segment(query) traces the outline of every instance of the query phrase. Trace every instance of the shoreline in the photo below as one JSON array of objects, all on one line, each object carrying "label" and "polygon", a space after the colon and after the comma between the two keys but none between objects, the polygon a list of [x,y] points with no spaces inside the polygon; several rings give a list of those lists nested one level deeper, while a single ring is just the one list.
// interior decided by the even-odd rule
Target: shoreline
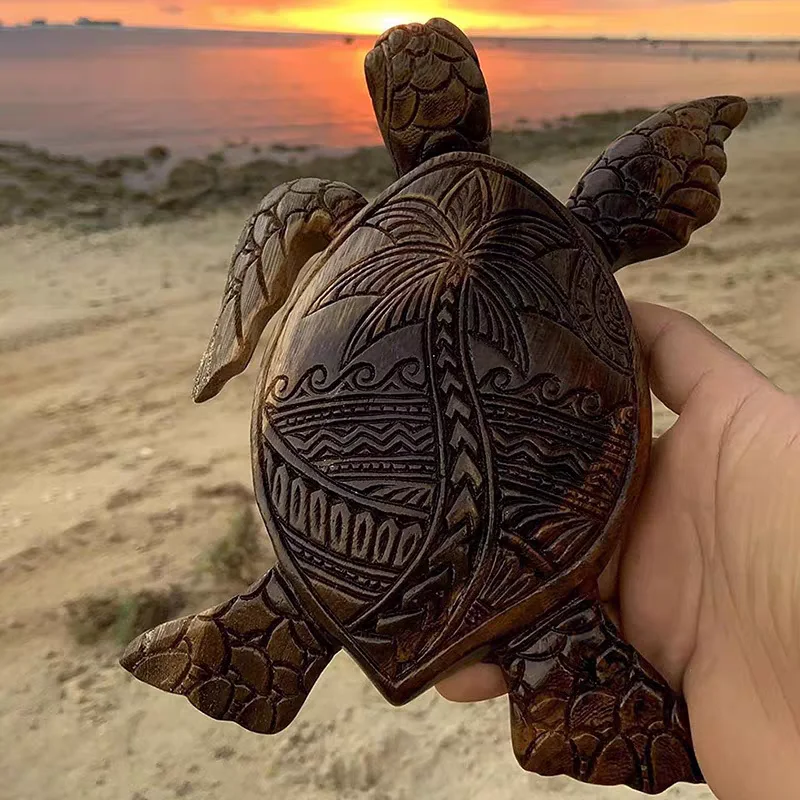
[{"label": "shoreline", "polygon": [[[127,154],[98,160],[56,153],[19,142],[0,142],[0,227],[28,222],[88,231],[106,230],[136,225],[147,225],[211,212],[223,206],[231,208],[252,207],[274,186],[309,174],[349,183],[370,198],[396,179],[388,155],[382,146],[359,148],[347,153],[326,152],[323,147],[291,146],[276,143],[264,149],[248,143],[233,144],[200,157],[175,156],[166,145],[153,146],[142,154]],[[494,132],[493,154],[520,169],[534,161],[559,156],[566,158],[597,155],[605,146],[657,110],[645,107],[564,117],[538,127],[521,126]],[[752,98],[747,125],[754,125],[781,112],[785,97]]]},{"label": "shoreline", "polygon": [[[350,39],[354,42],[367,41],[373,43],[380,33],[371,34],[347,31],[327,31],[281,30],[242,28],[203,28],[133,25],[115,21],[104,22],[99,21],[94,24],[78,24],[74,22],[50,22],[34,25],[29,21],[0,25],[0,32],[11,32],[53,30],[95,30],[125,32],[156,32],[197,34],[202,33],[212,34],[315,38],[326,39]],[[680,37],[622,36],[590,35],[570,36],[505,35],[500,33],[474,32],[465,29],[471,39],[479,42],[540,43],[578,43],[612,45],[639,44],[674,45],[720,45],[754,47],[765,46],[800,46],[800,37],[738,38],[696,38],[689,35]]]}]

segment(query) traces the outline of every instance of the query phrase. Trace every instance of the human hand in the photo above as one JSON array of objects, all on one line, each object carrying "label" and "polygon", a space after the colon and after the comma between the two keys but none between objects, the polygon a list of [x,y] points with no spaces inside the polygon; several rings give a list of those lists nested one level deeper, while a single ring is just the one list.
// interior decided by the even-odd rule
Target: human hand
[{"label": "human hand", "polygon": [[[601,579],[601,595],[627,638],[687,699],[696,754],[708,784],[721,800],[800,797],[800,400],[781,391],[690,316],[652,304],[631,303],[631,312],[643,349],[654,394],[680,416],[674,426],[654,442],[647,479],[623,543]],[[438,683],[438,690],[446,699],[465,702],[503,695],[507,688],[498,666],[477,663]]]}]

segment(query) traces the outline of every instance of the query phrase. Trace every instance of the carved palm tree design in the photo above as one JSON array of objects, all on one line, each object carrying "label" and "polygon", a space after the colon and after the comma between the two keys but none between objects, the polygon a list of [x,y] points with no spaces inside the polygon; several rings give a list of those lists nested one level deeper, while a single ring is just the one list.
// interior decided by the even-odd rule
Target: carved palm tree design
[{"label": "carved palm tree design", "polygon": [[530,266],[546,253],[575,245],[570,230],[552,217],[544,217],[529,211],[494,212],[491,188],[483,171],[473,170],[458,182],[438,204],[428,197],[402,197],[379,208],[368,224],[382,232],[393,243],[354,263],[317,298],[309,313],[348,297],[374,296],[383,298],[366,314],[353,332],[345,356],[349,362],[379,338],[399,328],[428,319],[434,306],[451,290],[462,295],[466,333],[489,341],[524,373],[527,369],[528,357],[519,320],[519,311],[533,311],[561,321],[563,304],[558,287]]},{"label": "carved palm tree design", "polygon": [[[427,197],[404,196],[379,208],[368,224],[382,232],[391,243],[351,265],[315,300],[309,314],[346,298],[371,296],[379,299],[356,324],[344,352],[344,363],[350,363],[379,339],[405,326],[423,323],[423,354],[434,407],[439,481],[437,510],[419,559],[421,582],[415,582],[413,570],[398,612],[406,631],[410,614],[429,630],[439,628],[442,633],[414,650],[421,656],[458,624],[476,590],[466,585],[495,541],[495,479],[490,439],[480,401],[472,341],[479,339],[489,344],[524,376],[531,365],[520,312],[535,312],[561,322],[567,304],[558,286],[535,268],[535,263],[547,253],[575,246],[570,230],[556,219],[521,210],[495,212],[490,184],[481,169],[474,169],[457,182],[438,203]],[[392,622],[382,615],[382,627],[390,627]],[[446,608],[448,620],[440,619]]]}]

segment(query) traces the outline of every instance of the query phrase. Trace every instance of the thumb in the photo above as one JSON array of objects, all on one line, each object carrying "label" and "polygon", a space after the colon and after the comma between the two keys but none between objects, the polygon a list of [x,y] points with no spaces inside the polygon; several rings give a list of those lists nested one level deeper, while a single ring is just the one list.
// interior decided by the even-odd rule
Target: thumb
[{"label": "thumb", "polygon": [[672,411],[679,414],[701,385],[715,384],[721,388],[732,388],[734,397],[750,391],[759,383],[768,380],[743,358],[695,319],[686,313],[650,303],[631,301],[629,306],[635,329],[641,344],[651,387],[655,395]]}]

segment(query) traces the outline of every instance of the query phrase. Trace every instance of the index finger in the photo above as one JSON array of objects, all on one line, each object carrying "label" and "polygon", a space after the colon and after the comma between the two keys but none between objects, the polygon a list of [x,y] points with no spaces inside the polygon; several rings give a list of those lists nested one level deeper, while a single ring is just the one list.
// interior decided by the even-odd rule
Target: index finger
[{"label": "index finger", "polygon": [[437,682],[436,689],[445,699],[455,702],[476,702],[491,699],[507,693],[508,689],[503,673],[498,666],[486,663],[477,663],[466,667],[451,675]]},{"label": "index finger", "polygon": [[751,390],[755,381],[764,380],[764,376],[753,368],[745,359],[707,329],[698,320],[683,312],[646,302],[630,301],[629,306],[635,329],[641,343],[652,391],[673,412],[680,414],[690,397],[703,382],[711,380],[729,382],[736,395]]}]

